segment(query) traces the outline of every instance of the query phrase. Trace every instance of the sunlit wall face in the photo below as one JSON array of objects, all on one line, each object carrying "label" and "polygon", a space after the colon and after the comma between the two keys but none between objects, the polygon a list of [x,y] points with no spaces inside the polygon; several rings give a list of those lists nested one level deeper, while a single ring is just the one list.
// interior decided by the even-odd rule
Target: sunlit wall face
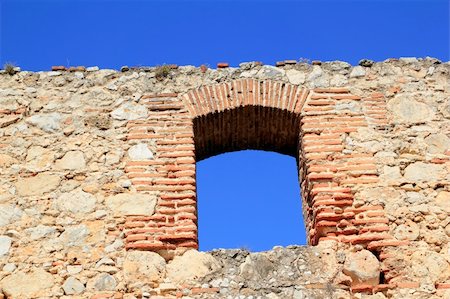
[{"label": "sunlit wall face", "polygon": [[264,251],[278,245],[284,246],[291,245],[306,245],[306,239],[302,211],[297,167],[295,158],[273,152],[247,150],[218,155],[201,161],[197,163],[197,181],[199,241],[200,250],[206,251],[218,248],[246,248],[252,251]]}]

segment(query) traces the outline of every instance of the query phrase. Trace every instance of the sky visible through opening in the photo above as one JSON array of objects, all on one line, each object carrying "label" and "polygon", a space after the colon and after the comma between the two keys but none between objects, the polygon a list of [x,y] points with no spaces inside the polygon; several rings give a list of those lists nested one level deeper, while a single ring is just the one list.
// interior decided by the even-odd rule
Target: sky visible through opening
[{"label": "sky visible through opening", "polygon": [[306,245],[306,240],[302,212],[300,192],[297,167],[295,158],[273,152],[248,150],[236,152],[226,153],[206,159],[197,163],[197,184],[198,206],[199,240],[200,250],[206,251],[218,248],[245,248],[252,251],[261,251],[268,250],[278,245]]}]

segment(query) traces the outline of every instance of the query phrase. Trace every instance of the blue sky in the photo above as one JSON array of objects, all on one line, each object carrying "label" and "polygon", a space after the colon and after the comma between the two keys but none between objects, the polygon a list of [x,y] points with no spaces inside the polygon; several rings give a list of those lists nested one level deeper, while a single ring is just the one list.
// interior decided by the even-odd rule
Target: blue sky
[{"label": "blue sky", "polygon": [[[207,64],[214,67],[218,61],[226,61],[235,67],[241,62],[258,60],[270,65],[283,59],[342,60],[355,64],[363,57],[378,61],[392,57],[411,56],[432,56],[445,61],[449,61],[449,0],[415,0],[355,1],[349,0],[279,1],[182,1],[162,0],[158,1],[56,0],[0,0],[0,65],[10,60],[26,70],[49,70],[52,65],[83,65],[117,69],[124,65],[159,65],[165,63],[175,63],[181,65],[194,65]],[[252,250],[265,250],[273,246],[304,243],[304,230],[302,226],[300,199],[294,159],[274,153],[244,151],[217,156],[198,163],[199,229],[201,249],[246,247]]]}]

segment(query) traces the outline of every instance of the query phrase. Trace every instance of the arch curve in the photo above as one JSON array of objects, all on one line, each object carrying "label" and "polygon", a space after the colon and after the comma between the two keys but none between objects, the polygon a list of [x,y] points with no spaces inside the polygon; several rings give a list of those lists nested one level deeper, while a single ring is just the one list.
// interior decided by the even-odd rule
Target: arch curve
[{"label": "arch curve", "polygon": [[301,108],[309,92],[304,88],[278,81],[260,81],[253,79],[239,79],[231,82],[201,87],[190,91],[184,95],[183,101],[193,117],[194,141],[197,161],[222,153],[239,150],[250,149],[273,151],[297,157],[299,143],[300,123],[300,114]]}]

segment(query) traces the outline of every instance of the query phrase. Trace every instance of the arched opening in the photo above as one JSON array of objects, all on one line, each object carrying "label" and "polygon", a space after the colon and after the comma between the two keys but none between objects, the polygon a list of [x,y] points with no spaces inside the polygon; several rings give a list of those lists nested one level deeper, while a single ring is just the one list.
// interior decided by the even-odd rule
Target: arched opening
[{"label": "arched opening", "polygon": [[[303,221],[299,179],[299,150],[300,120],[299,115],[283,109],[269,107],[248,105],[200,116],[194,119],[194,139],[197,168],[196,172],[199,236],[200,249],[205,250],[219,247],[223,248],[244,247],[258,251],[269,249],[276,245],[305,244],[305,226]],[[264,202],[258,201],[258,197],[264,197]]]},{"label": "arched opening", "polygon": [[258,251],[269,250],[275,246],[300,245],[306,245],[306,233],[302,213],[296,160],[292,157],[272,152],[248,150],[223,154],[209,158],[197,163],[197,178],[198,232],[200,250],[207,251],[216,248],[245,248],[251,251]]}]

